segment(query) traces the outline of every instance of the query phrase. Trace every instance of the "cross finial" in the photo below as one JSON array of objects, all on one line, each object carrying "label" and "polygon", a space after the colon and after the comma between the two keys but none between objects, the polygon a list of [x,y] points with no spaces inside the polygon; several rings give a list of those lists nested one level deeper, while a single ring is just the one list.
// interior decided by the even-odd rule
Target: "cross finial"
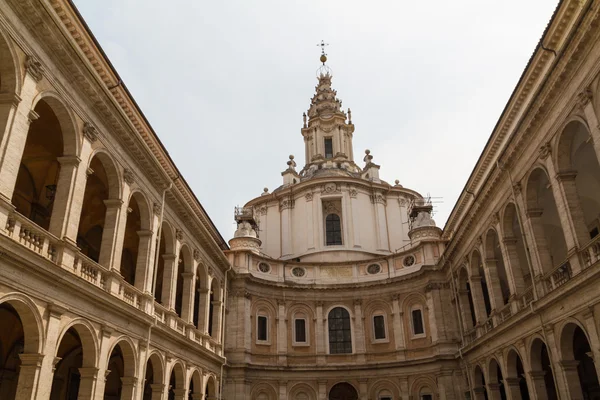
[{"label": "cross finial", "polygon": [[325,51],[325,47],[328,46],[329,46],[329,44],[324,42],[324,40],[322,40],[320,44],[318,44],[316,45],[321,47],[322,54],[321,52],[322,55],[326,55]]}]

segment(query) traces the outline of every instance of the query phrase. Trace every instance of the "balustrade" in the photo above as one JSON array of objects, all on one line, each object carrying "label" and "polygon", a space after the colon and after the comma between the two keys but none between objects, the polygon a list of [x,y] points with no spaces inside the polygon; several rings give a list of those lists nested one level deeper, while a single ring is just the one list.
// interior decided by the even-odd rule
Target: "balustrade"
[{"label": "balustrade", "polygon": [[572,275],[572,271],[570,263],[567,261],[545,275],[543,279],[544,284],[543,287],[546,295],[547,294],[561,286],[571,279]]},{"label": "balustrade", "polygon": [[583,268],[587,268],[600,260],[600,235],[597,235],[594,239],[590,241],[587,245],[582,248],[580,252],[582,261],[581,264]]},{"label": "balustrade", "polygon": [[9,237],[15,240],[24,246],[28,248],[53,262],[57,261],[57,245],[60,240],[24,216],[17,212],[13,212],[9,216],[5,227]]}]

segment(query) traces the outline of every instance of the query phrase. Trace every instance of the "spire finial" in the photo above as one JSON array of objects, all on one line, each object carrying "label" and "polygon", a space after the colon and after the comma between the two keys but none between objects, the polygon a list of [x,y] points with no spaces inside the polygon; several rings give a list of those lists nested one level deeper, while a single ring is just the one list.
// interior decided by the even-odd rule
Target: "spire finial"
[{"label": "spire finial", "polygon": [[324,40],[321,40],[321,43],[316,45],[321,47],[321,55],[320,60],[323,64],[324,66],[327,59],[327,55],[325,52],[325,47],[328,46],[329,46],[329,44],[324,42]]}]

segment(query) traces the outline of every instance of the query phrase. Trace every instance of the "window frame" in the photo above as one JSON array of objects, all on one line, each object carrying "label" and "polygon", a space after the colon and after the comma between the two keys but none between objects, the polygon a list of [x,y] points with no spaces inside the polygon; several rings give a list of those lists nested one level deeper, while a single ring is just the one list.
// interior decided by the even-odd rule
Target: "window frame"
[{"label": "window frame", "polygon": [[[331,136],[329,137],[324,137],[323,140],[324,149],[323,150],[323,155],[325,159],[333,159],[334,157],[334,150],[333,137]],[[328,156],[327,149],[328,145],[327,147],[328,140],[331,144],[331,152],[329,158]]]},{"label": "window frame", "polygon": [[[424,307],[420,305],[415,305],[410,308],[410,317],[411,335],[411,339],[418,339],[423,338],[427,336],[427,332],[425,324],[425,320]],[[423,330],[423,332],[418,334],[415,331],[414,321],[413,314],[414,311],[420,311],[421,317],[421,322]]]},{"label": "window frame", "polygon": [[[326,322],[327,322],[326,327],[327,337],[326,335],[327,343],[327,355],[333,355],[335,356],[340,355],[344,356],[345,355],[355,354],[355,343],[353,339],[353,317],[351,312],[345,306],[337,305],[332,307],[327,311],[327,315]],[[347,353],[332,353],[331,350],[330,334],[329,323],[330,319],[329,315],[335,308],[340,308],[344,310],[348,313],[350,326],[349,330],[350,332],[350,338],[351,352]]]},{"label": "window frame", "polygon": [[[294,316],[293,318],[292,333],[292,346],[297,347],[305,347],[310,346],[309,335],[308,322],[308,318],[304,316]],[[303,342],[299,342],[295,339],[297,339],[296,334],[297,333],[296,322],[298,320],[303,320],[304,322],[304,327],[305,341]]]},{"label": "window frame", "polygon": [[[324,221],[323,219],[324,227],[324,233],[325,245],[326,247],[337,246],[343,246],[344,244],[344,239],[343,234],[344,234],[342,221],[342,217],[339,213],[335,212],[330,212],[324,216]],[[328,244],[328,238],[327,219],[330,215],[334,215],[338,217],[339,219],[339,227],[340,243],[338,243]]]},{"label": "window frame", "polygon": [[[372,338],[371,343],[385,343],[389,342],[388,328],[387,319],[386,313],[378,311],[373,314],[371,319],[372,323],[371,325],[372,327]],[[383,317],[383,328],[384,338],[377,338],[376,334],[375,319],[377,317]]]},{"label": "window frame", "polygon": [[[255,332],[256,330],[256,344],[259,345],[270,345],[271,343],[269,324],[269,316],[267,313],[263,312],[258,312],[256,315]],[[264,340],[260,339],[259,336],[259,319],[261,318],[265,318],[266,320],[266,330],[265,335],[266,333],[266,339]]]}]

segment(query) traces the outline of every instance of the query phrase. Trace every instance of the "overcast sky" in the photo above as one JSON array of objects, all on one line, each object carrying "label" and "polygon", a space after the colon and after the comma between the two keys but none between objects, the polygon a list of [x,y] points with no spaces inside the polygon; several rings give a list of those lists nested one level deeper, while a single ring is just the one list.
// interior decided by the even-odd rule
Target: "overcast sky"
[{"label": "overcast sky", "polygon": [[350,1],[224,0],[216,1],[182,0],[75,0],[75,3],[192,189],[226,240],[234,234],[233,208],[259,195],[265,186],[271,190],[282,184],[280,172],[287,168],[288,155],[294,153],[301,169],[303,161],[302,113],[307,109],[315,88],[320,51],[316,44],[323,39],[331,45],[327,48],[334,86],[345,108],[350,107],[355,128],[354,153],[361,167],[364,149],[370,149],[383,179],[393,184],[396,178],[404,186],[440,199],[434,219],[443,227],[450,212],[556,6],[557,0],[510,0]]}]

